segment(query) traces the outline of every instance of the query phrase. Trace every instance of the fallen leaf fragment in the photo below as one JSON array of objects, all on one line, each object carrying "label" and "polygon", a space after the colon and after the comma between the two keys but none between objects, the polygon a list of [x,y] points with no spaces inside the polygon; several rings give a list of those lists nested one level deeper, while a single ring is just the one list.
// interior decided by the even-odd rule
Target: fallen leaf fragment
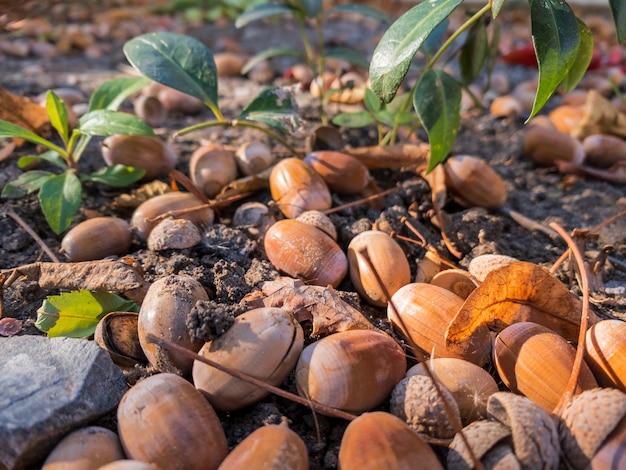
[{"label": "fallen leaf fragment", "polygon": [[583,117],[577,125],[572,128],[570,135],[575,138],[581,140],[590,135],[597,134],[607,134],[626,138],[626,114],[622,113],[613,103],[605,98],[597,90],[590,90],[587,95],[587,99],[585,103]]},{"label": "fallen leaf fragment", "polygon": [[420,143],[418,144],[401,144],[386,146],[369,146],[346,149],[345,152],[358,159],[369,168],[400,168],[409,169],[418,173],[426,169],[430,156],[430,146],[426,143]]},{"label": "fallen leaf fragment", "polygon": [[152,197],[164,194],[173,191],[169,184],[159,180],[154,180],[139,187],[128,194],[121,194],[114,199],[113,205],[116,207],[136,208],[141,204]]},{"label": "fallen leaf fragment", "polygon": [[335,333],[348,330],[361,329],[377,330],[374,326],[356,309],[341,299],[333,288],[327,287],[305,285],[302,281],[287,277],[280,277],[273,281],[266,281],[261,284],[261,292],[252,293],[241,300],[252,308],[265,307],[278,307],[289,311],[299,322],[306,321],[312,321],[313,327],[312,335]]},{"label": "fallen leaf fragment", "polygon": [[558,160],[554,162],[560,172],[564,174],[568,174],[580,176],[590,177],[616,184],[626,184],[626,161],[618,162],[613,165],[609,168],[605,170],[586,166],[578,165],[568,162]]},{"label": "fallen leaf fragment", "polygon": [[6,337],[13,336],[19,333],[22,329],[23,323],[19,320],[14,318],[6,317],[1,319],[0,320],[0,336],[4,336]]},{"label": "fallen leaf fragment", "polygon": [[[0,88],[0,119],[20,126],[39,135],[44,135],[49,129],[49,121],[46,110],[42,107],[25,98],[13,94],[6,90]],[[23,139],[13,139],[19,145],[23,144]]]},{"label": "fallen leaf fragment", "polygon": [[[491,330],[499,331],[516,322],[531,321],[547,327],[558,333],[568,340],[576,342],[578,338],[582,307],[582,302],[562,283],[548,271],[532,263],[519,261],[512,263],[489,273],[482,284],[472,292],[448,327],[445,340],[449,343],[463,342],[471,336],[478,327],[486,324]],[[588,327],[600,320],[591,310],[589,314]]]}]

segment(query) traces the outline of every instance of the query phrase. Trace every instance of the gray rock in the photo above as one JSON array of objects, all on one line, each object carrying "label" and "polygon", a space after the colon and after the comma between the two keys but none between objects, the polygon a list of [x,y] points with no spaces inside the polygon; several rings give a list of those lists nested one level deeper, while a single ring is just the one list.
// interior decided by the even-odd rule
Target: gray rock
[{"label": "gray rock", "polygon": [[0,339],[0,467],[15,470],[35,464],[45,458],[59,440],[70,431],[86,424],[114,409],[127,389],[126,380],[120,369],[112,362],[108,354],[92,341],[68,338],[49,338],[41,336],[21,336]]}]

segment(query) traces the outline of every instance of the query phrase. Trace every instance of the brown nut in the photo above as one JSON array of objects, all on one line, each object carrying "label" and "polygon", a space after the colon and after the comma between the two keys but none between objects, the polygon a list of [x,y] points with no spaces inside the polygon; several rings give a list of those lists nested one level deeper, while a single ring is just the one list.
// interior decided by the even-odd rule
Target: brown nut
[{"label": "brown nut", "polygon": [[219,52],[214,54],[214,59],[218,77],[237,77],[241,75],[241,71],[246,62],[246,57],[238,53],[232,52]]},{"label": "brown nut", "polygon": [[347,250],[350,276],[357,291],[371,304],[382,307],[386,306],[390,297],[394,295],[397,290],[411,281],[411,275],[409,263],[405,253],[397,242],[387,233],[373,230],[360,233],[351,240]]},{"label": "brown nut", "polygon": [[389,336],[383,333],[371,330],[349,330],[327,336],[305,347],[296,366],[296,383],[299,395],[320,403],[349,412],[358,413],[370,410],[381,403],[390,393],[397,382],[402,379],[406,369],[406,359],[402,348]]},{"label": "brown nut", "polygon": [[122,459],[124,460],[116,460],[97,469],[100,470],[154,470],[158,468],[154,465],[148,464],[147,463],[136,460]]},{"label": "brown nut", "polygon": [[157,97],[165,109],[172,112],[177,112],[186,115],[194,115],[200,113],[204,108],[202,101],[197,98],[170,87],[160,86],[157,93]]},{"label": "brown nut", "polygon": [[327,150],[311,152],[304,161],[312,167],[324,180],[331,190],[340,194],[354,194],[364,190],[370,182],[370,176],[368,168],[356,158],[341,152]]},{"label": "brown nut", "polygon": [[626,140],[615,136],[598,134],[593,134],[586,137],[581,143],[585,153],[585,163],[598,168],[608,168],[616,163],[626,161]]},{"label": "brown nut", "polygon": [[133,312],[110,312],[99,321],[94,334],[94,339],[97,344],[108,352],[114,362],[119,366],[123,368],[131,368],[140,363],[146,363],[147,359],[144,354],[139,341],[138,330],[138,314]]},{"label": "brown nut", "polygon": [[553,123],[558,131],[568,133],[579,124],[582,119],[584,112],[584,106],[566,105],[561,105],[552,110],[549,114],[549,118]]},{"label": "brown nut", "polygon": [[116,217],[96,217],[81,222],[69,231],[63,238],[61,245],[61,251],[72,262],[95,260],[111,256],[128,254],[132,243],[132,234],[128,222]]},{"label": "brown nut", "polygon": [[169,275],[159,279],[150,286],[140,309],[138,323],[138,333],[141,346],[148,360],[157,370],[185,374],[190,373],[193,364],[193,360],[182,354],[170,351],[166,348],[151,342],[148,337],[148,333],[158,337],[175,343],[196,352],[202,347],[202,342],[193,342],[189,334],[186,325],[188,314],[198,300],[208,300],[208,295],[200,283],[188,275]]},{"label": "brown nut", "polygon": [[335,227],[331,219],[326,215],[322,212],[314,210],[309,210],[311,211],[306,211],[300,214],[295,220],[311,225],[325,233],[335,241],[337,241],[337,232]]},{"label": "brown nut", "polygon": [[303,212],[309,210],[325,210],[331,208],[331,196],[327,185],[319,174],[303,161],[294,157],[279,161],[272,169],[269,180],[271,195],[283,214],[289,218],[295,218]]},{"label": "brown nut", "polygon": [[445,288],[463,299],[467,299],[470,293],[481,283],[467,271],[459,269],[446,269],[435,274],[432,278],[430,283],[437,286]]},{"label": "brown nut", "polygon": [[194,195],[190,193],[177,191],[156,196],[140,204],[135,210],[131,219],[131,227],[141,241],[146,241],[151,231],[159,222],[159,217],[171,212],[180,211],[185,212],[176,214],[176,218],[183,218],[192,221],[201,228],[205,227],[213,223],[214,218],[214,214],[213,210],[205,205]]},{"label": "brown nut", "polygon": [[523,154],[539,165],[546,166],[553,166],[556,159],[570,162],[579,165],[583,162],[585,154],[584,150],[580,142],[566,133],[540,126],[531,126],[527,129],[524,141]]},{"label": "brown nut", "polygon": [[212,197],[218,194],[224,186],[236,179],[237,175],[237,167],[233,152],[215,144],[207,144],[197,149],[192,155],[189,164],[189,171],[192,182],[208,197]]},{"label": "brown nut", "polygon": [[157,224],[150,233],[147,242],[147,246],[149,250],[154,251],[173,249],[183,249],[190,248],[200,243],[202,236],[199,229],[192,221],[185,219],[179,219],[167,218]]},{"label": "brown nut", "polygon": [[[199,355],[235,370],[248,374],[266,383],[276,386],[280,385],[295,366],[304,344],[303,330],[292,315],[286,311],[278,308],[266,307],[251,310],[236,317],[232,326],[223,334],[216,339],[207,343],[200,349]],[[194,385],[204,393],[211,404],[218,410],[230,411],[243,408],[265,397],[269,392],[195,360],[192,372]]]},{"label": "brown nut", "polygon": [[446,185],[451,192],[458,198],[461,203],[467,207],[475,207],[494,208],[502,205],[506,200],[507,194],[503,179],[483,160],[476,157],[465,155],[460,155],[448,159],[444,165]]},{"label": "brown nut", "polygon": [[300,278],[306,282],[324,287],[330,285],[337,287],[347,273],[348,269],[347,257],[332,238],[311,225],[292,219],[286,219],[277,222],[268,229],[265,235],[264,244],[265,251],[269,260],[276,268],[292,277]]},{"label": "brown nut", "polygon": [[605,387],[615,387],[626,393],[626,322],[616,319],[609,319],[601,321],[589,328],[586,335],[585,350],[585,360],[590,367],[599,383]]},{"label": "brown nut", "polygon": [[193,385],[181,377],[171,373],[162,373],[144,379],[131,388],[121,399],[117,412],[119,436],[127,455],[133,459],[156,465],[160,468],[187,470],[216,470],[228,453],[228,449],[225,434],[217,415],[207,400]]},{"label": "brown nut", "polygon": [[492,116],[500,118],[505,117],[516,118],[520,116],[522,112],[522,105],[516,97],[508,95],[504,95],[498,97],[493,100],[490,106],[490,112]]},{"label": "brown nut", "polygon": [[[493,349],[494,361],[499,375],[504,383],[511,391],[524,395],[549,412],[556,408],[566,388],[574,364],[575,349],[564,338],[548,328],[532,322],[520,322],[509,326],[500,332],[496,338]],[[589,367],[583,361],[576,393],[598,386]]]},{"label": "brown nut", "polygon": [[387,315],[393,326],[420,349],[423,354],[434,357],[454,357],[467,360],[478,365],[483,365],[489,360],[491,345],[490,335],[486,326],[479,327],[474,334],[464,343],[448,347],[445,340],[445,333],[448,326],[459,310],[463,303],[462,299],[444,288],[424,283],[410,283],[400,288],[392,297],[387,310]]},{"label": "brown nut", "polygon": [[167,117],[167,111],[159,99],[155,96],[143,94],[137,98],[133,104],[133,107],[135,114],[152,127],[158,127],[164,124]]},{"label": "brown nut", "polygon": [[348,425],[342,438],[339,453],[339,468],[346,470],[357,469],[361,470],[398,469],[414,469],[419,461],[419,468],[437,470],[444,470],[432,448],[409,427],[405,422],[391,414],[381,411],[375,411],[362,414]]},{"label": "brown nut", "polygon": [[269,168],[275,161],[275,157],[270,148],[265,144],[261,142],[247,142],[238,147],[234,155],[237,166],[242,174],[246,176],[257,174]]},{"label": "brown nut", "polygon": [[355,104],[363,102],[365,94],[366,82],[363,76],[355,72],[348,72],[334,79],[330,84],[329,99],[331,102],[335,102],[347,104]]},{"label": "brown nut", "polygon": [[158,178],[167,176],[170,171],[174,169],[176,161],[176,156],[172,148],[158,137],[138,135],[113,135],[106,138],[102,144],[102,152],[103,158],[108,165],[122,164],[145,170],[142,181],[151,181]]}]

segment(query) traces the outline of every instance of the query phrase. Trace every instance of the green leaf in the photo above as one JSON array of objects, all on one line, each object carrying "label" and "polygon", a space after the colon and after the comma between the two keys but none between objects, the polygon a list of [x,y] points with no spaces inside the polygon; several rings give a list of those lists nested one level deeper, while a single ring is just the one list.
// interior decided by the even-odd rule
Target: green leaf
[{"label": "green leaf", "polygon": [[47,333],[49,337],[57,337],[61,336],[77,338],[88,337],[93,334],[100,319],[108,313],[118,311],[138,312],[139,308],[135,303],[115,294],[107,292],[93,292],[85,290],[80,290],[47,297],[37,311],[37,319],[35,325],[39,330]]},{"label": "green leaf", "polygon": [[397,114],[392,112],[386,108],[379,111],[374,114],[376,121],[388,127],[394,127],[396,123],[396,118]]},{"label": "green leaf", "polygon": [[53,173],[39,170],[33,170],[21,174],[18,178],[6,184],[3,188],[1,196],[4,198],[12,199],[19,198],[37,191],[40,189],[44,182],[54,175]]},{"label": "green leaf", "polygon": [[318,16],[322,10],[322,0],[301,0],[299,1],[307,17],[314,18]]},{"label": "green leaf", "polygon": [[265,3],[252,6],[245,11],[236,19],[235,24],[236,28],[241,28],[251,22],[268,17],[286,14],[292,14],[297,11],[295,7],[283,3],[271,2],[269,3]]},{"label": "green leaf", "polygon": [[129,134],[155,136],[153,129],[138,117],[127,113],[104,109],[89,112],[81,117],[79,121],[78,128],[82,134],[93,136],[106,136],[114,134]]},{"label": "green leaf", "polygon": [[116,187],[124,187],[139,181],[145,174],[145,170],[119,164],[103,168],[96,172],[87,175],[83,175],[82,179],[101,183]]},{"label": "green leaf", "polygon": [[535,116],[548,100],[568,73],[576,59],[580,41],[579,29],[576,17],[567,3],[562,0],[530,0],[531,14],[532,38],[538,62],[539,74],[538,88],[532,110],[528,120]]},{"label": "green leaf", "polygon": [[103,83],[95,90],[90,99],[88,110],[93,111],[102,109],[117,110],[124,100],[140,90],[150,84],[150,80],[145,77],[120,77]]},{"label": "green leaf", "polygon": [[0,120],[0,138],[11,138],[15,137],[20,138],[35,144],[44,146],[49,149],[57,152],[62,155],[66,155],[66,151],[49,141],[22,127],[7,121]]},{"label": "green leaf", "polygon": [[69,227],[77,213],[81,202],[82,190],[80,181],[72,169],[62,174],[51,177],[44,182],[39,191],[38,197],[44,214],[49,225],[56,234],[59,234]]},{"label": "green leaf", "polygon": [[370,113],[365,111],[356,111],[358,112],[344,113],[340,113],[332,118],[332,123],[339,126],[350,128],[359,128],[367,126],[374,123],[374,119]]},{"label": "green leaf", "polygon": [[365,88],[364,104],[365,108],[369,111],[376,112],[382,108],[382,104],[379,99],[370,88]]},{"label": "green leaf", "polygon": [[576,58],[569,71],[561,83],[560,86],[564,92],[569,92],[575,89],[585,74],[593,56],[594,46],[593,34],[589,27],[584,22],[577,18],[580,37],[580,44]]},{"label": "green leaf", "polygon": [[365,57],[361,54],[354,50],[349,48],[336,47],[334,48],[330,48],[326,50],[325,55],[328,58],[334,58],[343,60],[351,64],[361,68],[367,70],[369,66],[369,63]]},{"label": "green leaf", "polygon": [[57,131],[66,145],[69,139],[69,129],[67,108],[64,103],[52,90],[48,90],[46,97],[46,110],[51,124]]},{"label": "green leaf", "polygon": [[32,155],[26,156],[19,158],[17,164],[19,168],[24,169],[35,162],[44,161],[49,163],[65,171],[68,169],[68,166],[64,159],[56,152],[52,151],[47,151],[39,155]]},{"label": "green leaf", "polygon": [[374,8],[369,7],[364,5],[356,4],[341,4],[335,6],[326,11],[326,16],[339,13],[354,13],[379,20],[383,22],[390,22],[390,17],[382,12]]},{"label": "green leaf", "polygon": [[419,51],[429,58],[433,56],[440,47],[443,40],[443,36],[448,31],[449,21],[448,19],[445,19],[430,33],[426,39],[422,44],[419,49]]},{"label": "green leaf", "polygon": [[505,2],[505,0],[492,0],[492,15],[494,19],[497,17],[501,10]]},{"label": "green leaf", "polygon": [[463,0],[433,0],[421,3],[410,9],[390,26],[381,39],[374,51],[369,70],[372,90],[385,102],[389,102],[395,95],[408,71],[415,54],[434,29],[460,4]]},{"label": "green leaf", "polygon": [[298,126],[298,119],[296,107],[293,97],[289,92],[279,87],[274,86],[262,90],[243,110],[238,119],[250,120],[260,122],[277,129],[282,132],[286,133]]},{"label": "green leaf", "polygon": [[461,76],[463,84],[468,85],[474,82],[481,71],[487,57],[488,51],[488,39],[486,27],[483,21],[479,21],[471,27],[466,41],[462,47],[460,52],[459,61]]},{"label": "green leaf", "polygon": [[399,112],[394,114],[394,123],[398,125],[419,125],[420,121],[412,112],[408,111]]},{"label": "green leaf", "polygon": [[623,0],[609,0],[609,3],[616,29],[619,43],[624,43],[626,40],[626,6]]},{"label": "green leaf", "polygon": [[252,57],[242,68],[241,73],[245,74],[251,70],[256,64],[264,60],[275,57],[284,56],[291,56],[296,57],[303,58],[303,54],[296,49],[292,48],[269,48]]},{"label": "green leaf", "polygon": [[143,74],[155,81],[195,97],[199,99],[212,109],[217,107],[217,72],[212,52],[202,43],[191,37],[175,33],[165,32],[143,34],[125,43],[123,50],[130,64]]},{"label": "green leaf", "polygon": [[460,122],[461,86],[451,75],[439,69],[435,70],[431,69],[423,74],[418,81],[413,98],[413,103],[419,118],[428,134],[431,154],[428,168],[429,172],[445,160],[455,141]]}]

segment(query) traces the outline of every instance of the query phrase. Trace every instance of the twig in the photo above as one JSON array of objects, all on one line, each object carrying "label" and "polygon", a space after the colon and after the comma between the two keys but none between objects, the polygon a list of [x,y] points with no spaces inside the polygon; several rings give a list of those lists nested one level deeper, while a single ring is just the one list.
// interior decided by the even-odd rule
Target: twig
[{"label": "twig", "polygon": [[20,216],[11,209],[9,209],[4,213],[13,219],[34,239],[40,246],[45,253],[49,256],[52,261],[56,262],[60,262],[56,255],[52,251],[45,243],[31,228]]},{"label": "twig", "polygon": [[394,187],[376,194],[348,203],[329,209],[320,211],[326,215],[337,212],[342,210],[366,203],[385,196],[394,192],[396,192],[403,188],[400,187]]}]

